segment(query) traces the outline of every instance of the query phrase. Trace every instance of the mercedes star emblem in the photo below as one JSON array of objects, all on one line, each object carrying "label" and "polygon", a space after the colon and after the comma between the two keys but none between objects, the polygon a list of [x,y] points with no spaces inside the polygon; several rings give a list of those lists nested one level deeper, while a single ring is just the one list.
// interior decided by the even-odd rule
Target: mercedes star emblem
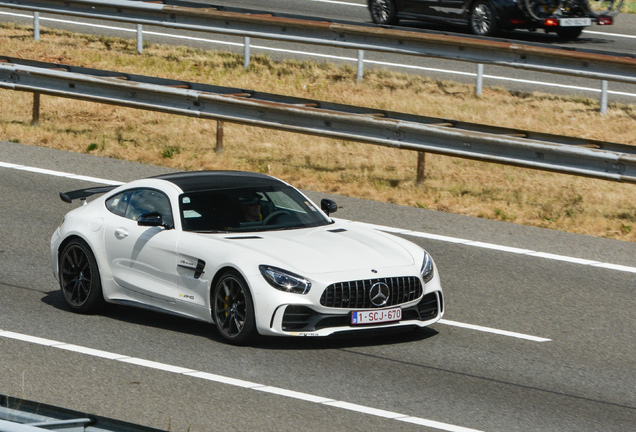
[{"label": "mercedes star emblem", "polygon": [[381,307],[386,305],[388,301],[390,293],[390,289],[386,283],[382,282],[377,282],[371,287],[369,292],[370,300],[373,305],[377,307]]}]

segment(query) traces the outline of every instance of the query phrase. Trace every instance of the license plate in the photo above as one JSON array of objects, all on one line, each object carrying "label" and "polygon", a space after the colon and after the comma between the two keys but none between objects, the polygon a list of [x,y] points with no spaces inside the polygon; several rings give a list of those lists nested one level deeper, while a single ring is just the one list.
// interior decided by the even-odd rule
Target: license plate
[{"label": "license plate", "polygon": [[367,311],[358,311],[352,312],[351,318],[351,322],[353,325],[364,324],[368,324],[389,322],[402,320],[402,310],[399,306],[395,308]]},{"label": "license plate", "polygon": [[563,18],[559,20],[559,25],[563,27],[572,27],[587,26],[591,26],[592,24],[591,18]]}]

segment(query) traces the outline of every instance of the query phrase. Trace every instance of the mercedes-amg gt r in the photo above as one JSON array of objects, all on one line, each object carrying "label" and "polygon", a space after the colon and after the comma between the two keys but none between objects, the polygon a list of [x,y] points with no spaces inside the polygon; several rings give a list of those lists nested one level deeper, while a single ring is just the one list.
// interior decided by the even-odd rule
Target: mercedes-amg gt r
[{"label": "mercedes-amg gt r", "polygon": [[[443,294],[437,269],[430,255],[420,247],[403,239],[348,221],[335,221],[328,216],[338,208],[334,201],[323,199],[320,207],[287,183],[266,175],[231,171],[205,171],[176,173],[138,180],[119,186],[92,187],[59,194],[64,201],[82,200],[85,204],[69,211],[52,236],[50,253],[53,268],[64,298],[71,310],[90,314],[109,302],[146,308],[201,320],[215,324],[221,337],[232,344],[248,344],[256,335],[317,336],[382,328],[429,326],[439,320],[444,312]],[[97,194],[101,195],[87,203],[87,198]]]}]

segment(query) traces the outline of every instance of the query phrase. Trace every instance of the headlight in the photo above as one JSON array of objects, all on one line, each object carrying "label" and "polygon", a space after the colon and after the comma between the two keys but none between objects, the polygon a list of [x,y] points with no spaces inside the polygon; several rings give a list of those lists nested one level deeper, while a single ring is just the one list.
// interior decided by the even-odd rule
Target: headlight
[{"label": "headlight", "polygon": [[424,283],[428,283],[434,276],[434,272],[433,261],[430,255],[426,251],[425,253],[423,263],[421,269],[421,275],[424,281]]},{"label": "headlight", "polygon": [[260,272],[268,283],[275,288],[282,291],[300,294],[304,294],[308,293],[311,287],[311,282],[300,276],[290,272],[288,272],[278,268],[265,265],[260,265],[259,268]]}]

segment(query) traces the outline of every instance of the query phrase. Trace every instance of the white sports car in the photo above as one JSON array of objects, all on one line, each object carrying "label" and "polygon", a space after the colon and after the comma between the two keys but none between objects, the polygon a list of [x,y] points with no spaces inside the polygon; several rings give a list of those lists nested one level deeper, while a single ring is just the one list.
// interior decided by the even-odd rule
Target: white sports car
[{"label": "white sports car", "polygon": [[[80,198],[86,204],[67,213],[51,240],[51,262],[65,301],[74,312],[92,313],[108,302],[142,307],[214,323],[220,335],[231,344],[248,344],[256,335],[325,336],[336,333],[405,326],[424,327],[439,321],[444,312],[443,295],[436,267],[428,253],[413,243],[351,222],[333,220],[328,216],[338,208],[332,200],[322,199],[320,209],[300,192],[283,181],[262,174],[228,171],[206,171],[169,174],[134,181],[124,185],[89,188],[59,194],[66,203]],[[86,197],[99,193],[103,194],[87,204]]]}]

